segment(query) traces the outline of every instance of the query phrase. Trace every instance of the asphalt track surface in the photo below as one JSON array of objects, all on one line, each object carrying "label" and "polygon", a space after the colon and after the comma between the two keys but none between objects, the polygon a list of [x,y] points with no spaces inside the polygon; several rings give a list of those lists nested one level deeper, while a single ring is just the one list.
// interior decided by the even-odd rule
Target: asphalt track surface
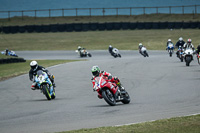
[{"label": "asphalt track surface", "polygon": [[[197,63],[197,60],[192,61],[189,68],[174,55],[171,58],[166,51],[149,51],[150,58],[144,58],[136,51],[121,51],[122,58],[114,58],[108,54],[108,51],[89,51],[93,56],[86,61],[82,61],[63,64],[48,68],[55,76],[56,88],[56,100],[47,101],[46,98],[39,90],[33,91],[30,89],[31,83],[28,78],[28,74],[27,74],[0,82],[0,133],[35,133],[54,132],[86,128],[92,128],[106,126],[112,126],[149,121],[166,118],[196,114],[200,114],[200,90],[199,86],[200,76],[200,67]],[[93,65],[97,65],[103,70],[110,72],[111,74],[120,78],[123,85],[129,93],[131,98],[131,103],[126,105],[119,103],[115,106],[110,106],[103,100],[97,99],[97,93],[92,91],[91,77],[92,77],[90,69]],[[44,52],[17,51],[18,55],[27,59],[82,59],[73,51],[48,51]]]}]

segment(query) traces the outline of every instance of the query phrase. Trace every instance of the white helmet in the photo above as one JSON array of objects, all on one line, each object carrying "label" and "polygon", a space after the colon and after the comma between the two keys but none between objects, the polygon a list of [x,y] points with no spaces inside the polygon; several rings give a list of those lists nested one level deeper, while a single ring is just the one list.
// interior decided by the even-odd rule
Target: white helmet
[{"label": "white helmet", "polygon": [[37,61],[32,61],[30,64],[31,69],[34,71],[38,68],[38,64]]},{"label": "white helmet", "polygon": [[180,36],[179,41],[183,41],[183,38],[181,37]]},{"label": "white helmet", "polygon": [[142,43],[139,43],[139,46],[142,46]]},{"label": "white helmet", "polygon": [[168,42],[171,42],[171,39],[168,39]]},{"label": "white helmet", "polygon": [[188,39],[187,42],[190,43],[192,42],[192,39]]}]

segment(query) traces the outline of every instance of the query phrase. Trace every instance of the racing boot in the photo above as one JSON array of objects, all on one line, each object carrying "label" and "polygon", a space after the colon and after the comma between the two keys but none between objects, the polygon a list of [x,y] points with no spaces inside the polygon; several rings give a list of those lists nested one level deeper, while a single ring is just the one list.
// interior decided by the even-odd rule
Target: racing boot
[{"label": "racing boot", "polygon": [[33,90],[37,89],[36,88],[36,82],[33,82],[31,88]]}]

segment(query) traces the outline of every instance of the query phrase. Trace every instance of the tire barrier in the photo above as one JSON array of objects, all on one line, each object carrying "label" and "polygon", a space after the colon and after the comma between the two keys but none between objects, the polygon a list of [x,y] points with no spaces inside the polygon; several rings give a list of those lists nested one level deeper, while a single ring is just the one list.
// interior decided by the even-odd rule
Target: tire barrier
[{"label": "tire barrier", "polygon": [[0,64],[4,64],[13,63],[25,62],[27,61],[23,58],[8,58],[4,59],[0,59]]},{"label": "tire barrier", "polygon": [[122,24],[120,23],[113,23],[113,29],[116,30],[120,30],[122,28]]},{"label": "tire barrier", "polygon": [[89,31],[90,29],[90,24],[88,23],[84,23],[86,24],[82,24],[82,30],[85,31]]},{"label": "tire barrier", "polygon": [[114,23],[106,23],[106,30],[113,30],[114,28]]},{"label": "tire barrier", "polygon": [[77,31],[75,32],[88,31],[93,31],[100,30],[98,31],[109,30],[125,30],[132,29],[130,30],[139,29],[193,29],[197,28],[200,29],[200,22],[112,22],[114,23],[111,22],[107,23],[88,23],[60,24],[41,25],[37,25],[17,26],[10,26],[0,27],[0,32],[7,33],[5,34],[12,33],[12,34],[19,33],[23,33],[27,32],[29,33],[36,32],[40,33],[41,32],[70,32]]},{"label": "tire barrier", "polygon": [[78,32],[83,31],[82,28],[82,23],[76,23],[78,24],[74,24],[74,30]]},{"label": "tire barrier", "polygon": [[101,31],[105,30],[106,28],[106,27],[105,23],[99,23],[98,25],[98,29]]},{"label": "tire barrier", "polygon": [[128,22],[123,22],[122,24],[121,22],[121,27],[123,30],[127,30],[130,29],[130,23]]},{"label": "tire barrier", "polygon": [[19,33],[25,33],[26,31],[26,26],[20,26],[19,29]]},{"label": "tire barrier", "polygon": [[90,30],[95,31],[98,29],[98,23],[91,23],[90,26]]},{"label": "tire barrier", "polygon": [[28,26],[24,26],[26,27],[26,31],[29,33],[31,33],[35,31],[35,26],[33,25],[26,25]]}]

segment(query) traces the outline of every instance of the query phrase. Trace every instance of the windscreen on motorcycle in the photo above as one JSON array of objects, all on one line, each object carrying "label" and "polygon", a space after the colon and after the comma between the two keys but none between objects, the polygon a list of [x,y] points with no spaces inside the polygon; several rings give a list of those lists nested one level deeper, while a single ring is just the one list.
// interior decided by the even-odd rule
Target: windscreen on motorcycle
[{"label": "windscreen on motorcycle", "polygon": [[169,48],[172,48],[173,46],[172,42],[171,44],[170,42],[168,45]]},{"label": "windscreen on motorcycle", "polygon": [[44,71],[40,70],[36,72],[38,73],[37,74],[38,76],[43,74],[43,72]]},{"label": "windscreen on motorcycle", "polygon": [[101,83],[101,82],[105,81],[105,77],[96,77],[95,79],[95,83],[97,84],[98,87]]}]

